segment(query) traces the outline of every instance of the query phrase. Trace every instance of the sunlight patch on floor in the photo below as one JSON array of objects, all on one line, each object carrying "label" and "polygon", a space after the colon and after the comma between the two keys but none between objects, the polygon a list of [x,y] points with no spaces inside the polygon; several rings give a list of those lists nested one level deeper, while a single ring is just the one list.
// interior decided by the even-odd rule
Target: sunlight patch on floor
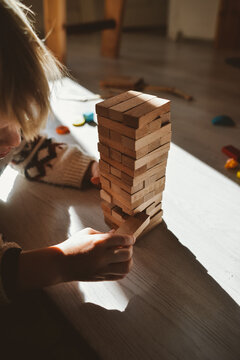
[{"label": "sunlight patch on floor", "polygon": [[126,308],[128,304],[129,300],[119,284],[111,281],[112,282],[97,282],[91,283],[87,282],[85,283],[83,282],[79,283],[79,290],[83,293],[84,297],[84,303],[91,303],[102,307],[108,310],[117,310],[123,312]]},{"label": "sunlight patch on floor", "polygon": [[4,201],[2,202],[7,202],[8,197],[12,189],[16,178],[18,174],[18,172],[9,166],[7,166],[7,167],[3,173],[0,177],[0,200]]}]

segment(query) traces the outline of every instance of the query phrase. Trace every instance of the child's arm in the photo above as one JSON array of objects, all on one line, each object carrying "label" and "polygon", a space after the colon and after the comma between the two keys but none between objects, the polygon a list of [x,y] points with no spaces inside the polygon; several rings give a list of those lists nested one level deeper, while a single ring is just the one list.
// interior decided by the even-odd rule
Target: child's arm
[{"label": "child's arm", "polygon": [[77,145],[68,145],[64,143],[60,143],[56,142],[52,139],[47,138],[43,136],[38,136],[35,140],[27,143],[26,142],[21,146],[21,150],[14,154],[11,165],[25,175],[28,180],[35,181],[40,181],[52,184],[81,188],[85,186],[90,180],[93,175],[94,165],[95,159],[83,153]]},{"label": "child's arm", "polygon": [[[2,288],[0,287],[0,294],[5,296],[0,298],[0,302],[17,295],[24,291],[34,289],[38,289],[63,282],[72,281],[89,281],[118,280],[123,278],[129,271],[132,265],[133,245],[135,241],[134,237],[130,235],[116,235],[112,232],[106,233],[101,233],[90,228],[87,228],[80,231],[73,236],[62,243],[57,245],[40,249],[28,251],[23,251],[16,254],[10,253],[10,248],[5,254],[2,261],[8,255],[11,264],[4,263]],[[13,264],[13,270],[9,267]],[[6,270],[9,270],[9,275]],[[4,289],[3,284],[6,284]]]},{"label": "child's arm", "polygon": [[[0,304],[9,301],[9,297],[11,297],[11,288],[16,286],[16,278],[18,258],[21,251],[21,248],[15,243],[4,243],[2,239],[2,235],[0,233]],[[9,287],[7,281],[10,285]],[[6,275],[7,272],[7,277]],[[5,289],[8,288],[10,289]]]}]

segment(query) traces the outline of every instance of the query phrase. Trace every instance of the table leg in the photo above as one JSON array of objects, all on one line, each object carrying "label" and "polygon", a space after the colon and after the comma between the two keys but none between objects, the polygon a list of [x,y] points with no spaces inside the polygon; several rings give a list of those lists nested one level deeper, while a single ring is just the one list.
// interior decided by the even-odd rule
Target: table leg
[{"label": "table leg", "polygon": [[55,56],[64,64],[66,60],[66,30],[65,26],[66,22],[66,0],[43,0],[44,18],[44,24],[46,40],[46,44]]},{"label": "table leg", "polygon": [[114,19],[116,23],[116,27],[113,29],[109,29],[102,31],[101,50],[102,56],[113,58],[117,58],[119,53],[120,41],[122,28],[123,16],[124,10],[125,0],[105,0],[105,19]]}]

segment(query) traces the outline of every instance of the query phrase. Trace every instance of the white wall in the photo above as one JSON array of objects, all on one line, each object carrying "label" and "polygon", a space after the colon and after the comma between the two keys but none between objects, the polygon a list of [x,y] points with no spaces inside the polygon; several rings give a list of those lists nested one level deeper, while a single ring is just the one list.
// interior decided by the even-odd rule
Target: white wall
[{"label": "white wall", "polygon": [[216,22],[218,9],[220,0],[169,0],[168,27],[168,36],[172,39],[176,39],[180,35],[186,38],[190,38],[211,40],[214,39],[216,27]]}]

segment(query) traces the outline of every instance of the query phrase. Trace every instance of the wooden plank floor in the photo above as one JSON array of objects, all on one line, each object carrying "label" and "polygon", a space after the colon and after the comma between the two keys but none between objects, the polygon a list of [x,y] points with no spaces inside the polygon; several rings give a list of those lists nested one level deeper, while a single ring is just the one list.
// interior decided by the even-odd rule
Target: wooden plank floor
[{"label": "wooden plank floor", "polygon": [[[240,71],[224,64],[225,57],[238,54],[217,52],[207,43],[173,43],[149,34],[124,34],[120,58],[115,61],[99,57],[100,44],[98,35],[72,36],[68,42],[68,64],[81,84],[98,93],[98,82],[105,76],[118,74],[144,77],[151,84],[175,86],[193,95],[196,100],[190,103],[166,94],[161,94],[173,100],[172,114],[173,140],[178,147],[173,146],[170,152],[166,190],[164,196],[165,225],[160,226],[136,245],[134,253],[134,268],[130,275],[119,283],[98,284],[76,283],[60,285],[49,289],[48,293],[61,310],[53,309],[44,295],[32,295],[16,307],[0,313],[1,325],[5,323],[2,340],[6,339],[5,349],[19,346],[19,353],[31,356],[38,348],[40,357],[64,359],[68,353],[70,359],[94,359],[98,356],[81,338],[81,333],[96,351],[106,359],[205,359],[238,360],[240,355],[239,338],[240,334],[239,287],[240,272],[238,236],[239,232],[237,186],[194,159],[182,149],[193,155],[236,182],[235,174],[224,170],[225,156],[219,151],[223,145],[232,144],[239,147],[239,89]],[[0,228],[9,241],[17,241],[26,249],[63,241],[69,233],[73,233],[83,227],[89,226],[106,231],[99,203],[98,191],[92,190],[84,193],[69,189],[54,188],[45,184],[30,183],[19,175],[15,181],[15,189],[10,194],[6,203],[0,202]],[[216,128],[211,125],[211,117],[223,113],[231,115],[238,124],[238,128]],[[91,142],[96,136],[87,137],[87,127],[78,130],[80,140]],[[24,352],[24,343],[30,347],[28,353]],[[75,333],[70,323],[74,324],[79,334]],[[52,135],[56,125],[52,123]],[[75,139],[66,138],[70,143]]]},{"label": "wooden plank floor", "polygon": [[[236,178],[236,171],[228,171],[223,168],[227,157],[220,152],[223,146],[230,144],[240,148],[240,113],[239,108],[240,86],[240,69],[227,65],[224,60],[228,57],[240,56],[240,51],[223,51],[215,50],[211,42],[198,41],[172,42],[156,34],[146,33],[123,33],[120,55],[118,60],[105,59],[100,56],[100,38],[98,34],[91,34],[79,36],[70,36],[68,40],[68,64],[73,73],[82,85],[94,92],[99,92],[99,81],[109,76],[120,75],[126,75],[139,77],[144,77],[145,81],[150,84],[176,87],[189,94],[194,96],[195,101],[189,102],[166,93],[158,95],[172,100],[172,106],[171,111],[173,131],[173,142],[188,152],[239,184],[240,180]],[[212,117],[223,114],[231,116],[237,124],[236,128],[218,127],[211,125]]]}]

